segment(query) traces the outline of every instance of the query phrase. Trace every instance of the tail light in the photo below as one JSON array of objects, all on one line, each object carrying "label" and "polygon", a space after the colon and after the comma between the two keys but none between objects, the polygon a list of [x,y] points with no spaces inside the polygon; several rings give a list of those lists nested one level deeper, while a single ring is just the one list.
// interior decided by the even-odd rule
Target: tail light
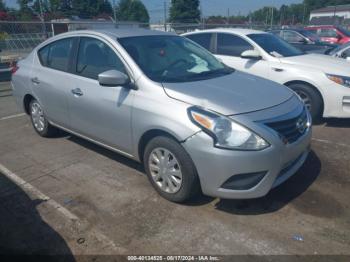
[{"label": "tail light", "polygon": [[13,63],[12,61],[10,65],[11,71],[11,73],[12,75],[16,73],[19,68],[19,65],[18,67],[17,62],[13,61]]}]

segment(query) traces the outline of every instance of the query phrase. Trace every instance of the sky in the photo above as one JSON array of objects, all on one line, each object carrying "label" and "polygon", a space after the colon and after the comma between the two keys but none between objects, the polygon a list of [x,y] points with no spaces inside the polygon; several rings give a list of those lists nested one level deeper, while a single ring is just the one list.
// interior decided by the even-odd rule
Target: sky
[{"label": "sky", "polygon": [[[249,11],[253,11],[260,8],[264,6],[274,6],[279,7],[283,4],[300,3],[303,1],[301,0],[201,0],[202,11],[204,16],[217,15],[227,15],[228,9],[230,10],[230,15],[235,15],[239,14],[245,15],[249,13]],[[164,2],[166,2],[169,8],[171,0],[140,0],[144,3],[148,10],[151,18],[151,22],[164,22]],[[16,0],[3,0],[9,7],[17,7]],[[118,0],[114,1],[118,3]],[[110,1],[113,2],[113,0]]]}]

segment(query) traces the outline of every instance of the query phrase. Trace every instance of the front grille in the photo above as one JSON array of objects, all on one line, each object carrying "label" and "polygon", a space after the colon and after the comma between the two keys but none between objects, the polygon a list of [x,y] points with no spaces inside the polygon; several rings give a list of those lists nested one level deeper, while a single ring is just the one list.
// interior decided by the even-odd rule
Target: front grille
[{"label": "front grille", "polygon": [[304,135],[308,128],[308,122],[306,109],[304,109],[301,114],[300,114],[296,117],[285,120],[272,122],[265,122],[264,124],[276,131],[281,137],[284,142],[290,144],[295,142],[303,135]]}]

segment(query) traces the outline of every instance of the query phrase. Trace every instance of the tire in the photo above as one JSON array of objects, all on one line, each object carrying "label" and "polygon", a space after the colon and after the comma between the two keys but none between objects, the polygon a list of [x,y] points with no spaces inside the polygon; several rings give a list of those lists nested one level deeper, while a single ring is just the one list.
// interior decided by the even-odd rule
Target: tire
[{"label": "tire", "polygon": [[29,105],[29,110],[32,124],[34,129],[40,136],[45,137],[52,137],[58,134],[58,129],[50,125],[40,104],[36,99],[32,99]]},{"label": "tire", "polygon": [[322,119],[323,111],[323,101],[321,95],[312,87],[306,84],[298,83],[294,84],[288,85],[288,87],[298,94],[302,99],[309,110],[312,117],[313,121],[317,122]]},{"label": "tire", "polygon": [[[143,161],[147,175],[152,185],[159,194],[166,199],[172,202],[182,203],[189,200],[200,193],[200,182],[193,161],[185,150],[177,141],[165,136],[160,136],[152,139],[147,145],[144,152]],[[181,180],[180,185],[176,184]],[[180,175],[181,172],[181,179],[179,179]],[[159,166],[156,169],[155,166]],[[156,161],[157,158],[159,162]]]}]

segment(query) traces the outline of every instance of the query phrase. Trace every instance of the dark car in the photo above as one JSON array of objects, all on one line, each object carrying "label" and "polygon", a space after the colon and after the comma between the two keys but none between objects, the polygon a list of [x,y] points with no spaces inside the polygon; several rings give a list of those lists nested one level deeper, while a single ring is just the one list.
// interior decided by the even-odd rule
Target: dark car
[{"label": "dark car", "polygon": [[309,53],[324,53],[328,51],[337,47],[337,45],[322,42],[320,38],[315,34],[309,31],[302,29],[282,29],[280,30],[276,30],[268,31],[271,33],[282,38],[282,39],[303,51]]}]

